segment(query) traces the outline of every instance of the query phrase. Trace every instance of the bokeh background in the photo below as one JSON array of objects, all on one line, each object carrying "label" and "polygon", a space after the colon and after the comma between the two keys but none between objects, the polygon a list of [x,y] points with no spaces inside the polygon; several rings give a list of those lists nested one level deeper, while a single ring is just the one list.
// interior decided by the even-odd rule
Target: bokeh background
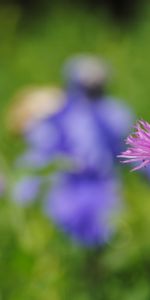
[{"label": "bokeh background", "polygon": [[[120,218],[116,234],[106,245],[95,247],[85,247],[75,242],[48,219],[37,204],[25,207],[12,200],[12,183],[16,184],[18,176],[14,169],[14,162],[26,146],[24,140],[18,135],[13,133],[13,120],[8,122],[8,111],[13,105],[13,98],[17,91],[27,86],[63,86],[63,79],[60,75],[60,71],[65,60],[76,53],[87,53],[100,56],[111,65],[113,79],[107,87],[107,93],[125,102],[135,113],[137,119],[143,118],[150,122],[150,86],[149,82],[150,74],[150,6],[149,1],[122,1],[121,5],[114,1],[77,1],[75,5],[74,1],[30,1],[0,1],[0,99],[1,103],[0,116],[1,121],[0,134],[1,174],[6,190],[0,202],[0,299],[19,300],[46,300],[50,299],[55,300],[86,300],[99,299],[114,300],[118,299],[127,300],[150,300],[150,235],[150,179],[142,176],[138,173],[131,173],[124,166],[120,166],[120,179],[122,183],[122,193],[126,208]],[[52,173],[57,166],[53,166],[45,172]]]}]

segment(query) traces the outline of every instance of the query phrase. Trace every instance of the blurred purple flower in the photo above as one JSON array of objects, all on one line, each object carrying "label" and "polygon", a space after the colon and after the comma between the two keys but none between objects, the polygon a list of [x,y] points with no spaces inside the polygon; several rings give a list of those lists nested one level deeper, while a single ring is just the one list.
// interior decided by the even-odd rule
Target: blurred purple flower
[{"label": "blurred purple flower", "polygon": [[97,131],[103,132],[105,140],[107,143],[108,147],[112,153],[114,158],[116,158],[116,155],[123,151],[123,140],[129,133],[131,125],[134,121],[135,117],[130,108],[124,104],[112,98],[105,95],[106,84],[110,80],[112,73],[111,69],[100,57],[83,54],[81,54],[72,57],[66,61],[63,72],[67,85],[67,90],[69,93],[69,95],[74,95],[74,100],[78,99],[81,103],[86,96],[90,104],[90,110],[95,120],[95,125]]},{"label": "blurred purple flower", "polygon": [[[121,202],[119,192],[119,183],[114,173],[114,159],[121,150],[122,144],[122,139],[128,134],[130,126],[133,121],[133,116],[129,109],[120,103],[109,98],[100,96],[95,94],[99,85],[99,81],[101,81],[100,88],[106,83],[106,73],[102,75],[102,68],[99,73],[97,66],[92,69],[92,72],[96,72],[96,76],[86,72],[86,65],[83,73],[83,71],[78,75],[75,71],[66,91],[66,101],[64,107],[57,112],[44,119],[37,122],[25,132],[25,138],[28,145],[27,150],[22,156],[18,158],[16,163],[18,168],[40,168],[46,166],[55,160],[62,158],[66,158],[73,166],[72,170],[63,173],[59,173],[51,183],[51,189],[49,190],[44,208],[46,213],[63,230],[80,243],[86,245],[100,245],[109,241],[116,229],[116,220],[121,208]],[[14,200],[27,203],[38,197],[41,187],[41,178],[30,176],[19,181],[16,186],[14,192]],[[76,82],[73,84],[74,77]]]},{"label": "blurred purple flower", "polygon": [[21,168],[25,168],[32,169],[40,168],[44,167],[52,161],[53,161],[54,157],[53,156],[49,156],[51,155],[45,151],[41,150],[42,149],[37,149],[37,147],[28,147],[28,148],[24,154],[18,157],[16,161],[15,162],[15,166],[20,169]]},{"label": "blurred purple flower", "polygon": [[60,112],[34,125],[25,135],[27,141],[29,145],[29,152],[25,153],[23,159],[28,165],[28,160],[31,165],[43,165],[56,159],[62,157],[66,158],[73,163],[74,166],[81,170],[87,169],[95,169],[100,170],[105,160],[105,172],[112,169],[112,161],[113,161],[111,152],[106,145],[104,136],[101,128],[97,126],[97,120],[95,114],[94,108],[85,96],[83,97],[75,99],[73,97],[68,99],[67,106]]},{"label": "blurred purple flower", "polygon": [[135,117],[131,110],[131,109],[124,104],[110,97],[102,97],[99,102],[98,100],[94,103],[98,119],[99,125],[105,136],[106,141],[109,148],[112,151],[114,158],[124,149],[124,145],[123,141],[125,137],[129,134],[130,130],[131,127],[135,119]]},{"label": "blurred purple flower", "polygon": [[126,160],[123,161],[123,163],[138,163],[138,165],[132,169],[132,171],[140,169],[150,164],[150,125],[148,122],[141,120],[136,124],[135,128],[135,132],[129,136],[126,140],[126,144],[129,145],[129,148],[120,155],[117,156]]},{"label": "blurred purple flower", "polygon": [[41,178],[37,177],[30,176],[26,176],[17,181],[17,182],[14,187],[13,192],[13,197],[14,201],[19,202],[23,204],[26,204],[35,200],[37,197],[40,190],[42,181]]},{"label": "blurred purple flower", "polygon": [[80,243],[88,246],[97,244],[102,244],[108,242],[115,230],[117,213],[121,210],[121,205],[119,193],[119,184],[115,178],[100,178],[97,173],[75,174],[68,174],[60,174],[58,179],[53,183],[47,198],[45,211],[59,227],[67,233],[74,239]]}]

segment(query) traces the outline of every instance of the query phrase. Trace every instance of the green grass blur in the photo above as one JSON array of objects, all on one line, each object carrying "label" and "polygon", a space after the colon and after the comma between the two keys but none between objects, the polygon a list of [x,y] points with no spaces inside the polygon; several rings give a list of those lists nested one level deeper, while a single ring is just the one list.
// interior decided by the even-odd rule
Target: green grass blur
[{"label": "green grass blur", "polygon": [[[132,174],[127,171],[123,174],[124,184],[123,193],[127,204],[127,208],[119,224],[118,233],[110,245],[101,250],[93,249],[88,250],[72,244],[68,238],[59,232],[41,213],[39,207],[34,206],[29,209],[22,209],[11,202],[10,195],[0,202],[0,300],[140,300],[150,300],[150,294],[150,195],[149,183],[140,178],[138,174]],[[2,152],[6,159],[6,173],[11,173],[11,161],[19,153],[20,147],[19,141],[8,134],[5,128],[4,123],[6,112],[12,97],[18,89],[28,85],[63,84],[60,74],[60,69],[65,59],[70,55],[77,53],[91,53],[100,55],[109,62],[114,70],[114,78],[108,89],[109,93],[126,101],[136,113],[138,118],[144,118],[150,121],[150,34],[150,5],[145,6],[137,19],[133,20],[132,25],[121,26],[113,21],[107,14],[102,11],[91,12],[82,7],[65,7],[60,5],[52,7],[47,13],[33,19],[30,15],[30,20],[23,18],[21,9],[13,6],[3,6],[0,10],[0,99],[1,103],[0,116],[1,120],[0,137],[0,144]]]}]

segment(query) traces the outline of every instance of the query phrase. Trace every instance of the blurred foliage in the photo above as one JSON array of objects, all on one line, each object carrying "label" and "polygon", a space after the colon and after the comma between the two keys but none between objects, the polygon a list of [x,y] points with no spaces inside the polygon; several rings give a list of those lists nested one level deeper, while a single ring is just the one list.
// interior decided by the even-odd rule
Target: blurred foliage
[{"label": "blurred foliage", "polygon": [[[127,201],[125,213],[119,225],[118,233],[111,244],[107,245],[102,249],[85,249],[76,245],[54,227],[42,214],[39,207],[35,205],[29,209],[20,208],[11,202],[10,195],[6,195],[6,199],[2,199],[0,203],[0,299],[5,300],[46,300],[50,299],[57,300],[69,299],[86,300],[99,299],[114,300],[118,299],[127,300],[150,300],[149,282],[150,278],[150,240],[149,236],[150,224],[150,205],[149,196],[150,192],[149,183],[143,180],[136,174],[128,174],[124,173],[124,196]],[[119,97],[126,99],[136,112],[138,117],[150,120],[149,104],[150,90],[149,78],[150,68],[150,41],[149,37],[150,27],[150,6],[148,5],[144,8],[139,19],[134,21],[132,26],[121,27],[113,23],[103,11],[92,13],[81,7],[65,7],[57,5],[34,22],[23,19],[21,9],[17,6],[1,6],[0,13],[0,35],[1,39],[0,54],[1,62],[0,75],[1,85],[0,89],[1,105],[0,115],[1,119],[0,138],[1,150],[6,157],[5,167],[6,175],[10,176],[12,166],[11,162],[22,147],[22,143],[8,133],[5,127],[5,117],[9,103],[16,90],[26,85],[39,84],[61,84],[60,68],[65,58],[77,52],[88,52],[100,55],[110,62],[116,71],[115,80],[109,87],[107,91]]]}]

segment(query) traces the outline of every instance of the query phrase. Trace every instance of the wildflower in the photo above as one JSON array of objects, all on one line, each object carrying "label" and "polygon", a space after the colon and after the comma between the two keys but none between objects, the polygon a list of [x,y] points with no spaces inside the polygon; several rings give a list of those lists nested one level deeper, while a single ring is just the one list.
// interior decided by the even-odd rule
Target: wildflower
[{"label": "wildflower", "polygon": [[20,203],[25,204],[32,202],[36,199],[40,190],[41,184],[42,182],[40,178],[31,176],[25,176],[19,180],[15,185],[13,191],[13,200]]},{"label": "wildflower", "polygon": [[150,124],[147,122],[143,120],[139,120],[135,126],[135,130],[133,134],[129,135],[126,140],[126,144],[129,145],[128,149],[125,151],[120,155],[118,157],[125,159],[123,162],[124,163],[128,163],[139,164],[137,165],[132,170],[132,171],[140,169],[150,164]]},{"label": "wildflower", "polygon": [[124,147],[123,143],[123,139],[129,134],[131,125],[133,124],[134,120],[135,119],[134,114],[130,108],[122,102],[117,100],[112,97],[106,97],[106,96],[101,98],[101,101],[96,101],[94,104],[99,126],[103,132],[104,133],[107,144],[112,153],[114,158],[122,151]]},{"label": "wildflower", "polygon": [[91,114],[93,114],[97,132],[98,131],[102,131],[109,148],[112,152],[114,159],[123,149],[123,139],[130,133],[130,128],[134,121],[134,115],[131,109],[121,101],[114,98],[106,95],[106,87],[112,75],[111,68],[107,66],[105,62],[98,57],[85,55],[81,55],[77,55],[66,61],[64,68],[64,77],[66,80],[66,91],[70,97],[74,97],[74,102],[78,101],[83,102],[83,99],[86,97],[90,107]]},{"label": "wildflower", "polygon": [[115,177],[100,178],[97,172],[87,173],[61,173],[53,184],[47,197],[45,210],[47,215],[57,224],[59,228],[70,236],[74,240],[81,244],[88,246],[98,244],[103,244],[109,241],[116,229],[116,215],[120,212],[121,204],[119,192],[119,184]]},{"label": "wildflower", "polygon": [[112,153],[106,144],[103,132],[97,125],[97,121],[94,110],[85,97],[72,102],[68,100],[67,107],[63,110],[54,115],[42,120],[36,124],[28,131],[26,131],[25,137],[28,144],[29,145],[28,150],[24,156],[25,162],[29,159],[31,166],[39,162],[40,166],[61,158],[65,158],[77,168],[82,170],[85,169],[98,169],[99,171],[105,160],[105,170],[112,169]]}]

